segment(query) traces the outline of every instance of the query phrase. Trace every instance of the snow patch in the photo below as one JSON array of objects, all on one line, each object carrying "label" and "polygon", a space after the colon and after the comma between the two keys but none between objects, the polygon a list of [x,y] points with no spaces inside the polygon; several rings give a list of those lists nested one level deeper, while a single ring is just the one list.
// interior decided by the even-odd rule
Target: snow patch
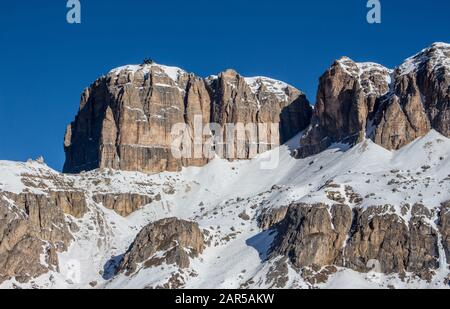
[{"label": "snow patch", "polygon": [[429,63],[433,71],[436,72],[439,70],[444,70],[445,74],[450,74],[450,44],[437,42],[433,44],[429,47],[424,49],[417,54],[407,59],[402,65],[398,67],[398,72],[399,76],[405,75],[416,72],[421,68],[424,64]]},{"label": "snow patch", "polygon": [[123,73],[127,73],[136,74],[137,72],[141,72],[145,75],[150,73],[153,68],[159,68],[166,75],[172,80],[176,83],[179,79],[180,75],[187,74],[187,72],[177,67],[161,65],[159,64],[143,64],[141,65],[127,65],[116,68],[110,71],[108,74],[117,76]]}]

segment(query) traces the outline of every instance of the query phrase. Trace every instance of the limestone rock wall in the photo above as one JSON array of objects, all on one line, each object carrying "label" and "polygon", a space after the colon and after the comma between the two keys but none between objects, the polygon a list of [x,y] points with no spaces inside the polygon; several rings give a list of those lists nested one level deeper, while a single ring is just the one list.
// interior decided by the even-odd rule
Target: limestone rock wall
[{"label": "limestone rock wall", "polygon": [[374,63],[357,63],[348,58],[343,58],[335,62],[327,72],[320,79],[316,108],[309,131],[301,140],[298,152],[298,157],[306,157],[321,152],[335,142],[354,144],[360,142],[365,138],[370,138],[376,143],[390,150],[397,150],[416,139],[425,135],[432,129],[450,138],[450,44],[436,43],[408,59],[393,71]]},{"label": "limestone rock wall", "polygon": [[[274,144],[283,143],[308,126],[312,110],[304,94],[287,84],[266,78],[247,79],[230,70],[212,78],[203,79],[177,68],[153,64],[137,66],[128,66],[116,69],[99,79],[84,92],[81,99],[80,109],[74,122],[68,126],[65,137],[66,160],[63,172],[74,173],[101,168],[147,172],[178,171],[184,166],[204,166],[210,158],[204,155],[194,156],[194,148],[189,146],[201,142],[200,150],[207,143],[208,133],[198,141],[194,140],[195,118],[201,119],[200,135],[203,127],[215,121],[223,127],[228,123],[266,123],[279,125],[281,133],[275,136]],[[186,124],[189,132],[180,143],[180,149],[190,149],[191,157],[175,158],[171,150],[172,142],[181,136],[171,134],[174,124]],[[239,158],[237,150],[231,156],[223,155],[228,159],[249,159],[252,155],[248,135],[243,140],[243,156]],[[257,144],[255,154],[264,152],[265,141],[263,137],[276,132],[256,130],[256,137],[264,141]]]},{"label": "limestone rock wall", "polygon": [[72,239],[64,214],[63,207],[73,214],[73,208],[67,207],[70,203],[70,198],[63,198],[61,194],[57,194],[58,198],[29,193],[15,194],[1,192],[0,197],[0,282],[14,278],[21,283],[27,282],[31,279],[39,276],[51,270],[58,271],[58,257],[56,253],[66,251]]},{"label": "limestone rock wall", "polygon": [[[439,253],[438,232],[429,224],[433,216],[429,210],[422,205],[414,205],[411,211],[411,220],[407,222],[390,210],[391,206],[376,206],[366,209],[353,209],[344,205],[335,205],[330,207],[320,204],[315,205],[297,204],[290,207],[284,220],[277,229],[279,233],[273,245],[272,256],[275,257],[280,255],[288,257],[295,267],[322,267],[331,265],[347,267],[360,272],[367,272],[371,270],[371,261],[378,261],[381,272],[386,274],[412,272],[425,279],[429,279],[432,272],[439,268]],[[443,242],[448,251],[448,238],[446,234]],[[444,231],[446,226],[444,213],[441,218]]]}]

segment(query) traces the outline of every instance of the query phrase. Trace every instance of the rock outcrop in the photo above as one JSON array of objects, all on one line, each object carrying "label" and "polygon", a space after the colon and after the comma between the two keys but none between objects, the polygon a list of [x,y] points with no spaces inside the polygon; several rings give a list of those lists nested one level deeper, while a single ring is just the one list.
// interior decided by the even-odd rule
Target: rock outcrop
[{"label": "rock outcrop", "polygon": [[[29,193],[16,194],[8,193],[0,193],[0,282],[14,278],[21,283],[27,282],[31,279],[39,276],[51,270],[58,271],[58,257],[56,253],[66,251],[72,239],[64,214],[62,205],[55,204],[62,200],[64,205],[74,205],[60,196],[56,199],[52,196],[40,195]],[[66,208],[72,213],[73,208]]]},{"label": "rock outcrop", "polygon": [[[352,223],[352,219],[351,208],[344,206],[333,206],[332,210],[337,216],[331,217],[327,206],[322,204],[312,205],[300,205],[291,206],[288,211],[285,219],[279,228],[279,234],[274,244],[274,256],[280,255],[288,257],[295,267],[337,265],[342,259],[342,249]],[[337,222],[335,226],[333,220]]]},{"label": "rock outcrop", "polygon": [[[271,145],[283,144],[309,125],[312,113],[312,109],[304,94],[285,83],[263,77],[246,78],[241,76],[233,70],[229,70],[217,76],[208,79],[212,95],[212,109],[211,122],[220,124],[223,128],[227,124],[241,124],[245,126],[252,124],[268,124],[267,128],[260,128],[256,126],[248,131],[243,142],[246,148],[241,156],[236,158],[246,159],[270,149]],[[260,142],[250,154],[251,150],[247,144],[253,142],[248,138],[253,135]],[[228,132],[224,130],[222,140],[226,141],[229,136]],[[240,149],[236,142],[231,146],[236,150]],[[275,123],[276,127],[272,129],[271,125]],[[224,152],[230,151],[227,147]]]},{"label": "rock outcrop", "polygon": [[[428,279],[429,272],[435,270],[439,267],[439,256],[437,231],[433,229],[427,221],[431,219],[431,216],[423,206],[415,205],[412,211],[412,217],[409,222],[404,222],[397,214],[386,214],[387,206],[383,208],[377,207],[373,207],[363,212],[359,212],[355,220],[354,230],[345,250],[345,255],[346,261],[345,266],[363,272],[370,270],[368,263],[372,260],[377,260],[380,264],[380,270],[384,273],[405,273],[406,271],[415,273],[424,278]],[[422,210],[428,214],[424,216]]]},{"label": "rock outcrop", "polygon": [[263,210],[259,215],[257,219],[258,221],[258,227],[263,230],[267,230],[273,228],[285,219],[289,207],[283,206],[284,207],[276,208],[271,208]]},{"label": "rock outcrop", "polygon": [[175,218],[168,218],[152,223],[147,226],[140,232],[124,257],[124,258],[117,270],[118,273],[125,273],[129,275],[133,274],[137,269],[138,265],[142,264],[144,268],[148,268],[158,266],[164,263],[169,265],[173,264],[183,269],[189,267],[191,258],[197,257],[204,251],[204,236],[197,223],[185,221]]},{"label": "rock outcrop", "polygon": [[442,237],[442,242],[446,255],[447,259],[447,263],[450,264],[450,200],[449,202],[443,203],[440,213],[439,226]]},{"label": "rock outcrop", "polygon": [[347,143],[352,145],[361,141],[365,138],[371,138],[378,144],[390,150],[396,150],[418,138],[423,136],[433,129],[450,138],[450,44],[437,43],[406,60],[403,64],[393,71],[373,63],[357,63],[348,58],[343,58],[335,62],[329,70],[321,77],[319,87],[315,112],[309,131],[301,140],[298,152],[298,157],[304,157],[321,152],[333,143]]},{"label": "rock outcrop", "polygon": [[318,153],[329,147],[332,143],[339,142],[354,144],[360,142],[365,138],[369,115],[373,112],[376,107],[377,98],[388,92],[389,88],[391,71],[383,66],[373,63],[357,63],[346,57],[335,62],[331,67],[320,79],[316,105],[310,129],[301,140],[301,145],[298,156],[303,157]]},{"label": "rock outcrop", "polygon": [[376,128],[374,135],[375,142],[388,149],[398,149],[419,137],[426,135],[430,130],[434,129],[445,136],[450,137],[450,44],[436,43],[407,60],[395,70],[391,93],[387,98],[383,98],[379,108],[374,118],[374,124]]},{"label": "rock outcrop", "polygon": [[133,194],[129,193],[117,194],[110,193],[112,194],[97,194],[92,197],[96,203],[101,203],[105,207],[109,209],[113,210],[121,216],[125,217],[140,209],[142,207],[151,203],[154,200],[150,197],[145,195]]},{"label": "rock outcrop", "polygon": [[299,204],[290,207],[285,219],[278,229],[279,233],[273,245],[272,256],[275,257],[280,255],[288,257],[294,266],[299,268],[306,267],[322,267],[330,265],[341,266],[353,269],[360,272],[366,272],[371,270],[371,261],[378,261],[381,272],[386,274],[412,272],[425,279],[430,279],[430,274],[439,267],[438,233],[429,223],[432,218],[430,211],[422,205],[416,205],[412,208],[410,221],[406,222],[393,211],[389,205],[372,207],[365,209],[352,209],[344,205],[335,205],[331,207],[322,204],[314,205]]},{"label": "rock outcrop", "polygon": [[[139,66],[128,66],[115,69],[99,79],[83,93],[79,112],[74,122],[68,126],[65,138],[66,161],[63,172],[74,173],[101,168],[147,172],[178,171],[184,166],[202,166],[210,160],[207,150],[215,148],[206,142],[210,139],[211,132],[203,131],[204,127],[213,122],[219,123],[223,132],[213,134],[226,136],[225,123],[237,124],[262,123],[273,124],[281,127],[281,136],[276,135],[275,144],[286,141],[308,126],[312,110],[304,94],[292,87],[280,82],[265,78],[246,79],[230,69],[216,77],[203,79],[177,68],[154,64],[144,64]],[[265,132],[257,128],[256,134],[260,141],[255,147],[257,154],[265,150],[265,134],[278,132]],[[252,153],[248,141],[250,132],[242,140],[244,159],[249,158]],[[185,154],[182,159],[173,154],[171,148],[174,143]],[[187,126],[184,134],[171,131],[176,123]],[[226,159],[238,159],[237,151]],[[199,145],[200,154],[196,153],[193,145]],[[195,127],[196,118],[200,119],[199,127]]]},{"label": "rock outcrop", "polygon": [[99,168],[110,168],[124,170],[132,170],[145,172],[178,171],[184,163],[188,165],[203,165],[206,160],[183,162],[173,157],[171,150],[172,138],[171,133],[172,125],[189,120],[193,113],[208,116],[210,109],[210,99],[203,80],[178,68],[154,65],[120,67],[100,78],[83,93],[79,112],[75,120],[67,129],[65,140],[66,161],[63,171],[72,173]]},{"label": "rock outcrop", "polygon": [[86,214],[88,210],[87,206],[85,193],[80,191],[51,191],[49,194],[51,200],[53,204],[60,208],[64,213],[72,216],[76,218],[82,218]]}]

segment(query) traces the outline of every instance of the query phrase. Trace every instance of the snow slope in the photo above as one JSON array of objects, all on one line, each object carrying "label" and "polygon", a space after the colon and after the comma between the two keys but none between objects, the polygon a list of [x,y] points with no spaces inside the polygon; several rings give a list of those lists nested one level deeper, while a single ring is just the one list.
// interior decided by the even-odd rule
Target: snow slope
[{"label": "snow slope", "polygon": [[[405,203],[421,203],[432,210],[450,199],[450,140],[434,131],[397,152],[390,152],[368,140],[350,149],[345,145],[334,145],[319,155],[301,160],[291,158],[289,143],[249,161],[230,162],[217,159],[202,168],[187,168],[179,173],[166,173],[151,175],[131,172],[97,171],[74,176],[60,174],[37,162],[19,163],[0,161],[0,190],[19,192],[27,187],[21,180],[22,175],[51,175],[46,180],[49,187],[58,187],[58,183],[66,183],[77,189],[86,191],[90,196],[97,192],[128,192],[161,194],[161,199],[124,218],[89,199],[89,213],[77,223],[82,229],[74,235],[76,239],[68,251],[60,255],[61,272],[45,275],[29,283],[25,287],[89,288],[91,284],[98,288],[136,288],[153,287],[165,284],[176,273],[183,286],[190,288],[235,288],[246,287],[265,288],[274,286],[264,278],[274,262],[266,260],[266,254],[275,235],[269,231],[262,231],[258,228],[256,217],[265,209],[287,206],[294,202],[335,204],[327,196],[324,186],[329,181],[339,185],[341,190],[350,185],[356,193],[363,197],[362,207],[391,204],[401,216],[400,208]],[[210,245],[200,257],[192,261],[190,268],[181,272],[173,267],[166,265],[149,269],[142,269],[132,276],[113,276],[114,265],[126,251],[141,228],[149,223],[165,217],[177,217],[198,222],[201,228],[209,232]],[[443,278],[449,274],[446,263],[432,283],[427,283],[414,278],[407,284],[395,276],[380,276],[375,279],[346,269],[341,269],[324,284],[319,284],[320,288],[385,288],[389,286],[415,288],[442,287]],[[289,268],[287,287],[304,288],[310,287],[295,270]],[[280,160],[278,167],[272,170],[261,169],[261,163],[278,151]],[[3,288],[11,287],[18,282],[11,281],[3,284]],[[247,221],[238,216],[244,212],[252,219]],[[301,137],[297,136],[293,144]]]}]

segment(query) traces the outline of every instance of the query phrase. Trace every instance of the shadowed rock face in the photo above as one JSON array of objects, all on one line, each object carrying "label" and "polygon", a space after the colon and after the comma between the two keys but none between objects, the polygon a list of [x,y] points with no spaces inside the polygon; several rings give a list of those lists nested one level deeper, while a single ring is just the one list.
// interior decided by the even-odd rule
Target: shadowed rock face
[{"label": "shadowed rock face", "polygon": [[[184,166],[203,166],[208,162],[208,158],[177,159],[173,157],[171,150],[172,141],[180,136],[172,136],[172,127],[176,124],[186,124],[190,133],[180,144],[188,149],[189,142],[193,144],[194,120],[197,115],[202,121],[204,126],[214,121],[223,126],[226,123],[269,123],[280,124],[281,132],[275,143],[284,142],[308,126],[312,110],[305,96],[298,90],[281,82],[265,78],[245,79],[235,72],[230,70],[213,78],[203,79],[177,68],[153,64],[151,65],[129,66],[116,69],[99,79],[83,93],[79,112],[75,120],[67,129],[65,139],[66,160],[63,172],[74,173],[100,168],[110,168],[122,170],[147,172],[178,171]],[[249,145],[245,145],[245,159],[250,157]],[[263,148],[258,145],[256,153],[264,152]],[[257,131],[257,135],[262,135],[263,131]],[[207,136],[199,142],[205,143]]]},{"label": "shadowed rock face", "polygon": [[[228,123],[234,124],[239,123],[246,125],[250,123],[263,124],[279,124],[276,130],[280,132],[275,132],[268,128],[268,133],[258,129],[256,133],[259,138],[267,143],[271,143],[271,136],[280,136],[272,143],[277,144],[282,144],[286,142],[308,126],[312,113],[312,109],[304,94],[298,90],[282,82],[263,77],[247,78],[242,77],[236,72],[232,70],[228,70],[217,77],[209,80],[209,83],[212,95],[212,113],[211,118],[212,122],[217,123],[223,126]],[[263,153],[266,149],[258,148],[256,153]],[[224,132],[224,141],[227,137],[227,132]]]},{"label": "shadowed rock face", "polygon": [[190,259],[198,256],[204,251],[204,236],[197,223],[182,220],[174,218],[169,218],[152,223],[145,227],[138,235],[126,254],[118,269],[118,273],[124,272],[128,275],[132,274],[137,270],[138,264],[143,264],[145,268],[162,265],[164,263],[169,264],[174,264],[181,268],[188,268],[190,264]]},{"label": "shadowed rock face", "polygon": [[321,152],[333,143],[339,142],[353,144],[360,142],[365,138],[371,138],[376,143],[390,150],[397,149],[427,134],[432,128],[450,138],[450,44],[437,43],[410,58],[393,72],[375,63],[357,63],[347,58],[343,58],[335,62],[329,70],[321,77],[319,87],[315,112],[310,129],[300,142],[301,146],[298,152],[298,157],[306,157]]},{"label": "shadowed rock face", "polygon": [[378,207],[372,207],[366,210],[357,209],[353,211],[346,205],[335,205],[330,208],[322,204],[314,205],[299,204],[290,207],[284,220],[278,228],[279,233],[273,245],[272,257],[281,255],[288,257],[295,267],[322,267],[330,265],[343,266],[361,272],[366,272],[370,270],[369,264],[370,260],[378,260],[382,273],[400,273],[411,272],[428,279],[429,273],[439,267],[438,233],[427,223],[433,218],[429,210],[422,205],[415,205],[411,212],[411,218],[409,222],[405,222],[397,215],[390,212],[390,206]]}]

